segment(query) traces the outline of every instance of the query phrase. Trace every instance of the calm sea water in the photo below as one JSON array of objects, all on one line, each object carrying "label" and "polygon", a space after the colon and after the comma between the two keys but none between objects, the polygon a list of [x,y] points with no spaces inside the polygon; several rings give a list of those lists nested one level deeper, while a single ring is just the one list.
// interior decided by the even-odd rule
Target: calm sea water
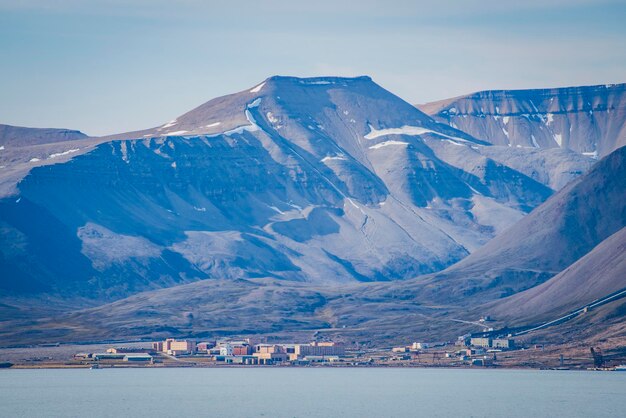
[{"label": "calm sea water", "polygon": [[626,417],[626,373],[608,372],[437,369],[333,368],[268,368],[180,369],[25,370],[0,370],[0,417],[160,417],[180,416],[197,417],[506,417]]}]

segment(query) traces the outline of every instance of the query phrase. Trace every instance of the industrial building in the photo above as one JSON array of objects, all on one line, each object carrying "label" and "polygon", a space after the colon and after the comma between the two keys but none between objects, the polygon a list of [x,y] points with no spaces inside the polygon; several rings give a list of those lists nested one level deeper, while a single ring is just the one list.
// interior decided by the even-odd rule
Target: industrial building
[{"label": "industrial building", "polygon": [[187,340],[178,340],[171,338],[169,338],[162,342],[157,342],[153,343],[153,349],[156,351],[166,353],[170,355],[182,355],[195,353],[196,349],[196,345],[195,341]]}]

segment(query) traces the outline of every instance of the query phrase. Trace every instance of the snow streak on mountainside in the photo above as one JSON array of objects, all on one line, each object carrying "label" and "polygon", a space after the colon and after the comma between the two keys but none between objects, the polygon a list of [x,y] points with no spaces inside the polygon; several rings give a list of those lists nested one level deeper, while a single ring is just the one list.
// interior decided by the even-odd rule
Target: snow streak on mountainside
[{"label": "snow streak on mountainside", "polygon": [[486,139],[493,144],[515,147],[548,148],[558,148],[569,149],[589,157],[600,158],[626,144],[626,84],[532,90],[486,91],[418,106],[425,112],[437,120],[448,124],[478,138]]},{"label": "snow streak on mountainside", "polygon": [[[34,167],[19,184],[19,192],[0,201],[0,226],[2,230],[2,288],[13,291],[77,292],[114,298],[143,290],[208,278],[271,277],[286,280],[328,283],[404,279],[442,269],[463,258],[550,196],[551,169],[540,168],[538,177],[523,171],[534,164],[516,162],[520,170],[501,162],[509,158],[483,141],[434,120],[366,78],[311,78],[273,77],[247,91],[215,99],[157,128],[100,139],[79,152],[64,154],[63,163]],[[562,157],[579,172],[585,171],[587,162]]]}]

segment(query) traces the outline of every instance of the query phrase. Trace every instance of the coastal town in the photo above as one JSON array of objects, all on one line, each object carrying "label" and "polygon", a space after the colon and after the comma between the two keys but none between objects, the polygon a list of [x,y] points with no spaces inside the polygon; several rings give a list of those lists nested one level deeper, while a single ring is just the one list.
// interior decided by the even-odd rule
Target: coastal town
[{"label": "coastal town", "polygon": [[183,367],[442,367],[465,368],[523,368],[565,370],[624,370],[624,355],[603,355],[600,347],[545,345],[501,336],[497,337],[478,334],[466,334],[455,341],[441,342],[415,342],[389,347],[373,347],[339,341],[314,341],[302,343],[269,342],[264,338],[223,338],[205,340],[167,338],[156,341],[138,341],[85,344],[59,343],[0,350],[0,368],[68,368]]},{"label": "coastal town", "polygon": [[96,368],[105,367],[147,367],[226,366],[230,365],[259,366],[446,366],[480,366],[484,367],[497,366],[498,354],[516,349],[514,339],[463,336],[454,343],[435,343],[415,342],[405,345],[387,348],[367,349],[332,341],[317,341],[305,343],[256,343],[250,338],[237,339],[225,338],[212,341],[198,341],[191,339],[177,339],[171,338],[146,344],[137,344],[125,346],[111,346],[100,352],[79,352],[74,354],[67,366],[79,366]]}]

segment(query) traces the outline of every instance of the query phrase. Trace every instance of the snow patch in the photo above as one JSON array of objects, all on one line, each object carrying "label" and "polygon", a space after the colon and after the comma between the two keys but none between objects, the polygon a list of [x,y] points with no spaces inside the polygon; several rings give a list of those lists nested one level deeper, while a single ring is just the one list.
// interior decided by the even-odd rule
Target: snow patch
[{"label": "snow patch", "polygon": [[314,81],[300,80],[300,84],[311,85],[326,85],[335,84],[331,82],[323,80],[318,81]]},{"label": "snow patch", "polygon": [[127,163],[129,163],[129,161],[127,151],[127,146],[125,141],[122,141],[120,145],[120,149],[122,154],[122,160]]},{"label": "snow patch", "polygon": [[64,152],[56,153],[49,155],[48,159],[52,159],[57,158],[57,157],[67,155],[76,152],[80,150],[79,148],[75,149],[71,149]]},{"label": "snow patch", "polygon": [[551,113],[548,113],[547,116],[547,120],[546,124],[548,125],[552,123],[553,123],[554,117],[555,116]]},{"label": "snow patch", "polygon": [[180,130],[178,131],[173,131],[162,134],[160,135],[163,136],[175,136],[182,135],[190,131],[184,130]]},{"label": "snow patch", "polygon": [[510,117],[508,116],[504,116],[503,118],[503,122],[505,125],[509,123],[509,121]]},{"label": "snow patch", "polygon": [[420,127],[411,126],[405,125],[400,128],[393,128],[378,130],[374,129],[371,125],[368,125],[370,129],[370,133],[364,136],[365,139],[373,139],[381,136],[392,135],[398,135],[417,136],[422,135],[428,133],[436,135],[456,141],[464,143],[470,142],[462,138],[457,137],[448,135],[443,133]]},{"label": "snow patch", "polygon": [[38,158],[33,158],[28,162],[37,162],[42,161]]},{"label": "snow patch", "polygon": [[507,130],[503,127],[502,130],[504,134],[505,134],[507,138],[509,138],[509,134]]},{"label": "snow patch", "polygon": [[175,125],[178,123],[176,119],[173,120],[165,124],[158,129],[160,130],[165,129]]},{"label": "snow patch", "polygon": [[4,146],[0,146],[0,151],[5,149],[5,147]]},{"label": "snow patch", "polygon": [[258,97],[260,98],[257,98],[252,102],[249,104],[248,104],[247,108],[254,108],[259,106],[262,100],[262,98]]},{"label": "snow patch", "polygon": [[561,148],[562,145],[562,135],[560,134],[554,134],[554,139]]},{"label": "snow patch", "polygon": [[266,82],[263,82],[249,91],[251,93],[256,93],[260,92],[263,87],[264,87],[265,83]]},{"label": "snow patch", "polygon": [[322,159],[321,162],[324,162],[332,160],[340,160],[344,161],[347,160],[345,156],[343,155],[337,155],[335,156],[327,156]]},{"label": "snow patch", "polygon": [[594,159],[598,159],[598,150],[591,152],[584,152],[582,153],[585,157],[586,156],[590,157]]},{"label": "snow patch", "polygon": [[209,124],[204,127],[209,128],[217,126],[221,124],[221,122],[216,122]]},{"label": "snow patch", "polygon": [[454,145],[463,147],[465,145],[460,143],[459,143],[455,141],[448,139],[446,141]]},{"label": "snow patch", "polygon": [[387,146],[396,145],[409,145],[409,143],[400,141],[389,140],[391,141],[385,141],[375,145],[369,147],[369,149],[377,149],[382,148]]},{"label": "snow patch", "polygon": [[421,127],[405,125],[399,128],[391,128],[378,130],[369,125],[370,131],[367,135],[364,136],[365,139],[374,139],[381,136],[392,135],[401,135],[418,136],[427,133],[432,132],[431,130]]}]

